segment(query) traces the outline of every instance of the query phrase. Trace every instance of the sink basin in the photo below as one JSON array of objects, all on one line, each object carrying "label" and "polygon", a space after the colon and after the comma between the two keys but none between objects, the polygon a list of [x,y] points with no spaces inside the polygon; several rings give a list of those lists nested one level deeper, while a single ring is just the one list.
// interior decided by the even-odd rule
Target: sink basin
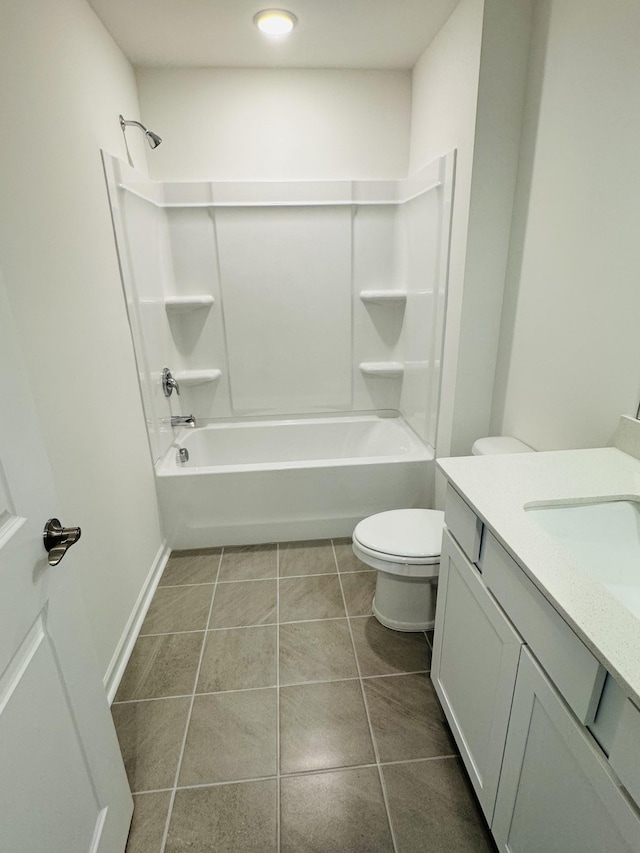
[{"label": "sink basin", "polygon": [[634,499],[599,501],[571,505],[563,504],[552,504],[541,506],[525,506],[526,513],[538,524],[559,544],[579,561],[580,565],[608,589],[610,593],[640,619],[640,498]]}]

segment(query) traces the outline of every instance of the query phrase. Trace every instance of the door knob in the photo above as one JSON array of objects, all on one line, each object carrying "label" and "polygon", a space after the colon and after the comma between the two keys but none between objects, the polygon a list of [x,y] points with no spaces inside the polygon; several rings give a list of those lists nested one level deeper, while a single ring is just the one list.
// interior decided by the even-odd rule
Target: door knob
[{"label": "door knob", "polygon": [[62,559],[68,549],[80,539],[81,533],[81,527],[72,527],[64,528],[58,519],[51,517],[46,524],[43,533],[44,546],[49,555],[48,562],[50,566],[56,566]]}]

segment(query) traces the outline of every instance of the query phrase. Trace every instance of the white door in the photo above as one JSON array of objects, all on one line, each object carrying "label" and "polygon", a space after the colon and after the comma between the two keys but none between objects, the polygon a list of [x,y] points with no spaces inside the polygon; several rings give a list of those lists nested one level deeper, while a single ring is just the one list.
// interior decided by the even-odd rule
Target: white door
[{"label": "white door", "polygon": [[8,853],[120,853],[124,850],[133,806],[116,737],[75,580],[77,571],[90,569],[82,564],[82,539],[55,568],[49,566],[42,535],[46,520],[58,516],[64,524],[80,525],[82,519],[62,519],[3,283],[0,275],[0,851]]}]

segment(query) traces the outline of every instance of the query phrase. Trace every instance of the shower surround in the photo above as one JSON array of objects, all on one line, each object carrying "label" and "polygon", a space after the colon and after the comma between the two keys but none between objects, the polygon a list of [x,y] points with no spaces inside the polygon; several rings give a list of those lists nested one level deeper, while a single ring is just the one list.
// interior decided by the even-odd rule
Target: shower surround
[{"label": "shower surround", "polygon": [[[401,506],[427,506],[431,503],[440,381],[455,153],[434,162],[412,178],[395,181],[153,183],[116,159],[103,154],[116,239],[159,494],[171,546],[183,548],[259,542],[284,536],[295,539],[348,535],[356,522],[367,514]],[[211,466],[198,452],[190,467],[175,467],[174,459],[185,438],[169,425],[171,416],[193,413],[207,438],[187,437],[187,445],[198,447],[211,437],[210,425],[237,426],[233,458]],[[367,413],[373,424],[393,416],[387,449],[352,448],[358,413]],[[277,423],[281,424],[277,445],[287,444],[290,422],[314,424],[307,432],[307,452],[266,465]],[[261,432],[265,459],[256,458],[255,447],[241,445],[250,434],[239,427],[259,420],[269,427]],[[341,420],[345,446],[322,453],[327,424]],[[163,367],[169,367],[180,384],[181,395],[163,396],[160,379]],[[395,440],[403,433],[410,440],[415,468],[407,467]],[[249,484],[248,465],[257,477],[244,500],[240,483]],[[211,491],[204,490],[203,468],[208,468]],[[177,524],[189,504],[191,522]],[[225,494],[235,496],[221,512]],[[252,504],[264,506],[261,518]]]}]

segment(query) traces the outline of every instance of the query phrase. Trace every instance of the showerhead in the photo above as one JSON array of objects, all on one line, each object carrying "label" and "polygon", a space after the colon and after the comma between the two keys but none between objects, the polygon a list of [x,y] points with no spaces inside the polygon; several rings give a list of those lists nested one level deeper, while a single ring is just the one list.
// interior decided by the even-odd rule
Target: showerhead
[{"label": "showerhead", "polygon": [[148,130],[144,125],[137,121],[133,120],[125,120],[121,114],[119,118],[121,128],[124,134],[126,126],[135,126],[140,128],[144,132],[151,149],[155,149],[162,141],[161,137],[160,137],[152,131]]},{"label": "showerhead", "polygon": [[159,136],[152,131],[148,130],[145,133],[146,136],[151,149],[155,149],[159,145],[161,144],[162,140]]}]

